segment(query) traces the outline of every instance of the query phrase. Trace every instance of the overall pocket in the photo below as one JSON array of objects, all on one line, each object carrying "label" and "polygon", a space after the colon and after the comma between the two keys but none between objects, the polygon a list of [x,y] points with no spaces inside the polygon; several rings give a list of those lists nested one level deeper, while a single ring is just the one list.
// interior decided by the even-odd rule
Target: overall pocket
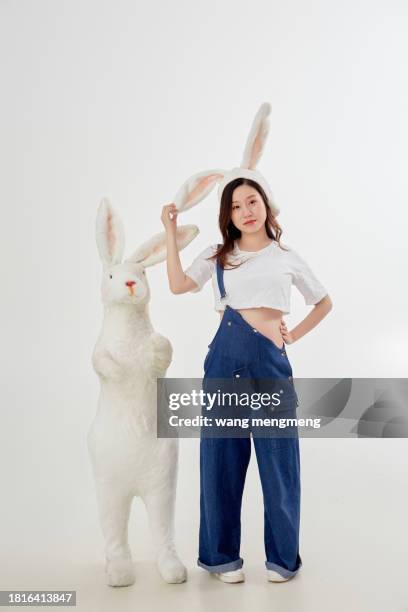
[{"label": "overall pocket", "polygon": [[[244,397],[248,396],[250,405],[251,400],[251,396],[255,390],[256,381],[251,377],[251,373],[250,369],[248,365],[245,365],[238,368],[235,368],[232,372],[232,392],[237,393],[238,397]],[[248,403],[247,408],[248,410]]]},{"label": "overall pocket", "polygon": [[239,381],[239,379],[244,378],[250,378],[250,373],[247,365],[235,369],[232,371],[232,375],[233,379]]}]

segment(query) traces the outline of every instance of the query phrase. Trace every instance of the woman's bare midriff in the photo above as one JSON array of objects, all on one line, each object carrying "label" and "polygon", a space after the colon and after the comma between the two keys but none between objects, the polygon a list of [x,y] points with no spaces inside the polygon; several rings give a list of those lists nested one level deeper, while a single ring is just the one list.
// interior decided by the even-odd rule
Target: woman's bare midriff
[{"label": "woman's bare midriff", "polygon": [[[280,330],[280,326],[282,319],[282,311],[264,307],[256,307],[258,308],[253,308],[237,310],[248,323],[254,328],[274,342],[279,348],[283,347],[284,342]],[[221,311],[220,315],[221,320],[225,311]]]}]

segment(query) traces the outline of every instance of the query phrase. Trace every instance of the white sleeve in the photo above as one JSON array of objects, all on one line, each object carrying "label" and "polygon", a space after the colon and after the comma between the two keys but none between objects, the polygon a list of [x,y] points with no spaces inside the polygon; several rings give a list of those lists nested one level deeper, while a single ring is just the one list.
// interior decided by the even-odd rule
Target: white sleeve
[{"label": "white sleeve", "polygon": [[185,274],[191,278],[198,286],[190,292],[197,292],[201,290],[204,285],[211,277],[216,264],[215,265],[215,260],[208,260],[207,258],[213,256],[217,249],[217,245],[213,245],[208,247],[197,256],[189,267],[185,270]]},{"label": "white sleeve", "polygon": [[293,283],[304,297],[306,305],[313,305],[317,303],[329,293],[314,274],[304,259],[299,256],[297,252],[291,249],[290,253],[291,269]]}]

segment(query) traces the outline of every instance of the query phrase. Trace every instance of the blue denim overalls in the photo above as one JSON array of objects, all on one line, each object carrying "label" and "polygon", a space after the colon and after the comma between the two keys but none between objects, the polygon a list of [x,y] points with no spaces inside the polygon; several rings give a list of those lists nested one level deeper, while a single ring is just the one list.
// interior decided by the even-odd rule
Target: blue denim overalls
[{"label": "blue denim overalls", "polygon": [[[242,437],[200,437],[200,524],[198,565],[210,572],[225,572],[241,568],[244,560],[240,557],[241,505],[245,478],[251,451],[251,439],[249,435]],[[299,553],[300,503],[300,464],[299,441],[297,434],[292,437],[253,437],[264,498],[264,539],[267,569],[274,570],[286,578],[296,574],[302,563]],[[230,379],[239,378],[292,380],[292,371],[284,345],[280,349],[275,343],[255,329],[234,309],[227,305],[224,314],[205,360],[203,386],[215,378]],[[297,397],[292,383],[293,393],[283,406],[284,415],[296,416]],[[217,261],[217,279],[221,298],[226,296],[223,278],[223,270]]]}]

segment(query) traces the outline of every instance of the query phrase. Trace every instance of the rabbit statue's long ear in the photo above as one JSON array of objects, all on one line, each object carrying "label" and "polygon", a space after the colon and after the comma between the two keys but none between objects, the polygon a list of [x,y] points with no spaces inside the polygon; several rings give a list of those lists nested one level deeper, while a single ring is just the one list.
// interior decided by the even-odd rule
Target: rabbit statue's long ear
[{"label": "rabbit statue's long ear", "polygon": [[[156,264],[166,259],[167,254],[166,239],[166,232],[162,232],[153,236],[146,242],[141,245],[130,257],[125,260],[126,262],[141,263],[145,268]],[[185,248],[199,233],[199,228],[195,225],[185,225],[177,228],[176,241],[177,239],[177,246],[179,251]]]},{"label": "rabbit statue's long ear", "polygon": [[269,120],[268,118],[271,111],[271,105],[268,103],[263,103],[260,107],[253,121],[246,144],[243,157],[241,164],[241,168],[255,169],[264,149],[269,130]]},{"label": "rabbit statue's long ear", "polygon": [[225,170],[216,169],[199,172],[193,175],[183,183],[174,198],[174,202],[179,212],[182,212],[191,208],[197,204],[209,194],[217,182],[223,179],[226,172]]},{"label": "rabbit statue's long ear", "polygon": [[121,220],[118,215],[114,210],[107,198],[103,198],[100,203],[97,214],[96,221],[96,240],[100,258],[105,266],[117,264],[121,262],[123,255],[124,247],[125,243],[124,230]]}]

